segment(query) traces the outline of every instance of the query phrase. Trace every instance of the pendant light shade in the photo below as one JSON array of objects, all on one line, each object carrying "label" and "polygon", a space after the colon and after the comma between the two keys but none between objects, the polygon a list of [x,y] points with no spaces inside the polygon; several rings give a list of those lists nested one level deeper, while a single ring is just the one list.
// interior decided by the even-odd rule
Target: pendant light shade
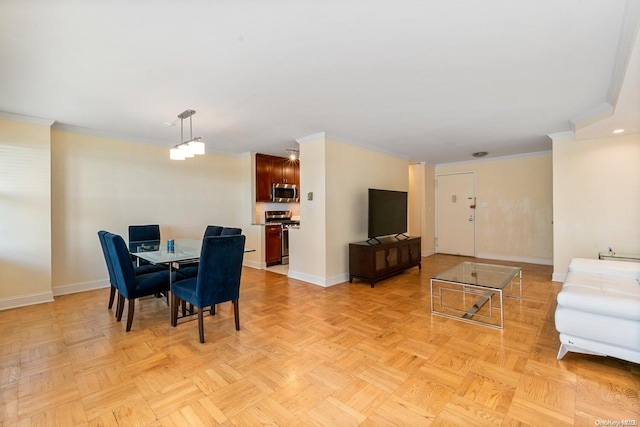
[{"label": "pendant light shade", "polygon": [[192,152],[196,155],[200,155],[205,154],[205,144],[202,142],[200,137],[197,137],[188,143],[188,145],[191,151]]},{"label": "pendant light shade", "polygon": [[170,149],[170,159],[173,160],[185,160],[185,157],[183,151],[176,147]]}]

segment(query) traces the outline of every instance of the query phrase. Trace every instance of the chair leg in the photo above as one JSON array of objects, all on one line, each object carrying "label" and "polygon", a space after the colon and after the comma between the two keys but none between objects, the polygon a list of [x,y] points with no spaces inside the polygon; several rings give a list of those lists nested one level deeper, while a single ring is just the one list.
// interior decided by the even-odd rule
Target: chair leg
[{"label": "chair leg", "polygon": [[180,301],[178,297],[173,294],[171,296],[171,326],[176,327],[177,325],[178,306],[180,305]]},{"label": "chair leg", "polygon": [[125,300],[122,294],[119,293],[118,296],[117,306],[116,313],[116,318],[118,322],[120,322],[122,317],[124,306],[124,302]]},{"label": "chair leg", "polygon": [[112,309],[116,290],[114,286],[111,286],[110,290],[110,294],[108,306],[109,309]]},{"label": "chair leg", "polygon": [[135,309],[135,298],[133,298],[129,300],[128,313],[127,321],[126,332],[129,332],[131,328],[132,323]]},{"label": "chair leg", "polygon": [[210,315],[215,315],[216,313],[216,305],[214,304],[212,304],[210,308]]},{"label": "chair leg", "polygon": [[239,305],[238,307],[239,302],[237,298],[236,300],[233,300],[234,312],[235,322],[236,330],[240,331],[239,312]]},{"label": "chair leg", "polygon": [[203,311],[200,307],[198,310],[198,319],[199,335],[200,343],[204,343],[204,332],[203,315]]}]

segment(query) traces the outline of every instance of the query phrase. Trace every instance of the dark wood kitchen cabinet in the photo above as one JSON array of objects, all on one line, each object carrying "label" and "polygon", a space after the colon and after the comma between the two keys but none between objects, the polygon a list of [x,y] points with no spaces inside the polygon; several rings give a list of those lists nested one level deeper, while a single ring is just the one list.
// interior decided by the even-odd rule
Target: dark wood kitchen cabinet
[{"label": "dark wood kitchen cabinet", "polygon": [[255,158],[256,174],[256,202],[268,202],[272,200],[272,183],[294,184],[299,186],[299,161],[293,161],[288,158],[277,157],[258,153]]},{"label": "dark wood kitchen cabinet", "polygon": [[256,202],[268,202],[272,200],[271,196],[272,186],[273,157],[261,154],[256,154],[255,160],[256,172]]},{"label": "dark wood kitchen cabinet", "polygon": [[275,265],[281,263],[281,250],[282,244],[281,227],[280,223],[275,225],[265,225],[265,261],[267,266]]},{"label": "dark wood kitchen cabinet", "polygon": [[355,277],[369,282],[373,288],[375,283],[417,265],[421,270],[421,237],[402,238],[390,237],[381,237],[378,243],[357,242],[349,244],[349,280],[350,284]]},{"label": "dark wood kitchen cabinet", "polygon": [[286,158],[282,164],[282,179],[283,179],[282,183],[289,184],[293,184],[299,186],[299,162],[296,160],[291,160]]}]

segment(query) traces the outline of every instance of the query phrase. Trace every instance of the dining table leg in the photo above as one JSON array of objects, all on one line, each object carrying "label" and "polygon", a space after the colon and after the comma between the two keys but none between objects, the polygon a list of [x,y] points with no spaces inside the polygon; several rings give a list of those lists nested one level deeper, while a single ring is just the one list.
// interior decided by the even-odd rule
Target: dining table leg
[{"label": "dining table leg", "polygon": [[174,318],[174,305],[175,303],[172,292],[171,293],[173,278],[172,280],[173,266],[173,262],[169,262],[169,282],[168,295],[167,293],[169,303],[170,321],[170,325],[174,327],[177,325],[177,318]]}]

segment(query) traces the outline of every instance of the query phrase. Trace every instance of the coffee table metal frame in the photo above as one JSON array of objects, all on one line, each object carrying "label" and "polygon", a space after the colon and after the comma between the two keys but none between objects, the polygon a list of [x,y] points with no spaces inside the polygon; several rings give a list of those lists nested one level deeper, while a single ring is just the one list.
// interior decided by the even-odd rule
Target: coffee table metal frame
[{"label": "coffee table metal frame", "polygon": [[[431,278],[430,283],[430,291],[431,313],[438,315],[496,328],[503,329],[504,323],[503,297],[522,299],[522,271],[520,267],[513,267],[471,262],[464,262]],[[444,306],[443,290],[461,294],[464,303],[468,295],[477,298],[471,308],[463,310],[452,306]],[[498,325],[482,320],[482,317],[491,319],[494,310],[500,310],[500,321]],[[457,315],[435,310],[434,300],[439,300],[440,306],[460,315]],[[434,295],[434,282],[446,283],[453,286],[449,287],[438,287],[438,293]],[[478,312],[488,303],[488,315]],[[517,293],[504,293],[505,287],[512,291],[515,286]],[[494,307],[493,298],[497,294],[499,303]]]}]

